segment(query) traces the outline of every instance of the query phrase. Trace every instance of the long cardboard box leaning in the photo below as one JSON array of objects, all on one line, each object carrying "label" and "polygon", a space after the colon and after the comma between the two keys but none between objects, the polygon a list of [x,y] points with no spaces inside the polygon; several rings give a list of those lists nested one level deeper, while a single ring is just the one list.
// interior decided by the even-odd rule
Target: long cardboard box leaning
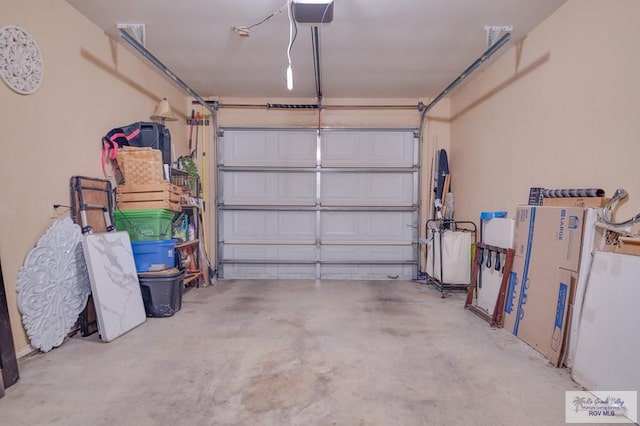
[{"label": "long cardboard box leaning", "polygon": [[522,206],[517,208],[514,232],[514,245],[516,253],[507,291],[505,311],[504,327],[543,354],[555,365],[559,364],[564,348],[568,306],[570,297],[573,293],[579,265],[584,209],[576,207],[546,207]]},{"label": "long cardboard box leaning", "polygon": [[610,199],[605,197],[561,197],[557,198],[542,198],[542,206],[571,207],[604,207]]}]

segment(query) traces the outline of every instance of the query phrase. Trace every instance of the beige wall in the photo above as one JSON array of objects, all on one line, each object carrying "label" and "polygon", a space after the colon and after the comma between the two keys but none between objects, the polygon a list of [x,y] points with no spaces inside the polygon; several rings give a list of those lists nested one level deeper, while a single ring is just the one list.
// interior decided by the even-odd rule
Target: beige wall
[{"label": "beige wall", "polygon": [[619,218],[626,218],[640,209],[640,181],[637,163],[640,158],[640,109],[638,105],[640,90],[638,71],[640,67],[640,26],[636,23],[640,12],[640,3],[636,0],[570,0],[533,31],[519,44],[457,91],[452,98],[451,159],[456,204],[456,218],[477,220],[481,211],[508,210],[513,214],[516,205],[527,203],[529,187],[562,188],[603,187],[609,196],[619,187],[625,187],[630,193],[628,202],[621,208]]},{"label": "beige wall", "polygon": [[[18,271],[27,253],[54,220],[49,218],[50,203],[69,204],[69,178],[74,175],[102,177],[100,162],[100,138],[111,128],[138,121],[147,121],[158,101],[164,96],[181,109],[186,105],[186,97],[170,83],[124,48],[110,39],[98,28],[64,1],[32,0],[3,0],[0,25],[18,25],[30,33],[37,43],[44,59],[44,81],[39,91],[29,96],[19,95],[0,82],[0,113],[3,152],[0,156],[0,183],[2,199],[0,206],[0,252],[15,344],[19,354],[29,348],[16,305],[15,285]],[[178,156],[185,152],[185,124],[182,120],[169,125]]]}]

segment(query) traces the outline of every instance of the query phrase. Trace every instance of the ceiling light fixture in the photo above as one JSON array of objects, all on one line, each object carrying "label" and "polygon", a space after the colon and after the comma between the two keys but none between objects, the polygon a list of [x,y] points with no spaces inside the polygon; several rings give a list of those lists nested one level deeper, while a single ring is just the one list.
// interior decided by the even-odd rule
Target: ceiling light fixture
[{"label": "ceiling light fixture", "polygon": [[292,66],[290,62],[287,68],[286,75],[287,84],[287,88],[289,91],[293,90],[293,77]]},{"label": "ceiling light fixture", "polygon": [[[297,35],[297,27],[295,23],[291,6],[293,0],[288,0],[287,4],[289,20],[289,41],[287,49],[288,66],[286,70],[286,78],[287,88],[289,91],[293,90],[293,75],[291,55],[291,49]],[[295,28],[295,34],[294,31],[294,26]]]}]

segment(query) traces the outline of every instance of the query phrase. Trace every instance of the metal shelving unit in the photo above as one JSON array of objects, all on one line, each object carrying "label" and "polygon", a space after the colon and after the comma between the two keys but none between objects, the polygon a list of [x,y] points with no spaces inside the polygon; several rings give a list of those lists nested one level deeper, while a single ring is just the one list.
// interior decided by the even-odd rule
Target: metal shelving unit
[{"label": "metal shelving unit", "polygon": [[185,241],[176,244],[175,249],[179,251],[182,256],[188,255],[192,256],[192,260],[191,264],[195,266],[195,268],[187,268],[183,282],[184,287],[194,285],[198,288],[202,281],[203,274],[200,259],[200,241],[199,237],[201,232],[199,224],[199,206],[182,206],[182,213],[186,214],[189,219],[189,223],[193,224],[195,239]]}]

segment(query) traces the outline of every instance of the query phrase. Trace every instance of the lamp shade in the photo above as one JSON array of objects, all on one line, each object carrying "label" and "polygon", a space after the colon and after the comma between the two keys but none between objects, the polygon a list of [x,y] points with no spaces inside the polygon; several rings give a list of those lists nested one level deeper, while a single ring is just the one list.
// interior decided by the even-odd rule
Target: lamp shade
[{"label": "lamp shade", "polygon": [[169,101],[165,98],[158,104],[153,114],[150,118],[153,120],[162,121],[162,122],[167,121],[176,121],[179,119],[173,115]]}]

